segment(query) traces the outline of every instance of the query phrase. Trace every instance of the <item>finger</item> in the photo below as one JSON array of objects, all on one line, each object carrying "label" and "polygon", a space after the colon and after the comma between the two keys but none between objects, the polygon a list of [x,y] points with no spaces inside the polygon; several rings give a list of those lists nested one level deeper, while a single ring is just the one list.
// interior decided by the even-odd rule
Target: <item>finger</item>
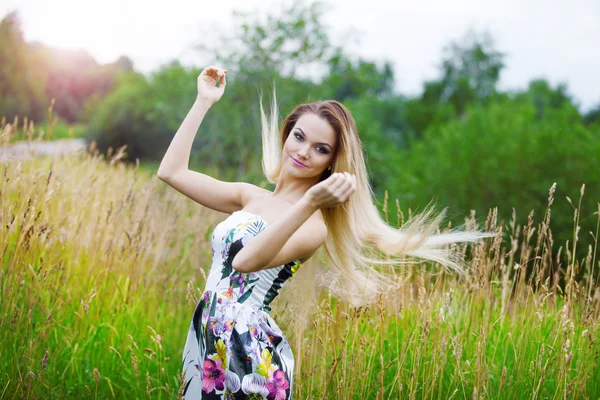
[{"label": "finger", "polygon": [[339,173],[334,173],[330,175],[325,181],[326,182],[329,184],[336,182],[339,177]]},{"label": "finger", "polygon": [[348,172],[344,172],[345,182],[346,182],[348,186],[352,186],[353,179],[353,175]]},{"label": "finger", "polygon": [[225,87],[226,83],[225,73],[224,73],[220,76],[219,85],[220,83],[220,87]]},{"label": "finger", "polygon": [[222,70],[219,68],[215,66],[211,66],[210,71],[209,71],[211,75],[212,76],[216,79],[218,79],[220,74],[221,74]]},{"label": "finger", "polygon": [[205,81],[210,82],[210,79],[206,79],[207,77],[216,80],[218,79],[217,70],[215,67],[211,66],[206,68],[202,71],[201,76]]},{"label": "finger", "polygon": [[345,180],[344,176],[340,173],[337,173],[334,178],[333,181],[330,186],[331,193],[335,194],[340,187],[344,184]]},{"label": "finger", "polygon": [[343,196],[343,195],[348,189],[352,187],[351,183],[348,179],[344,178],[339,180],[342,182],[337,186],[336,187],[333,193],[334,195],[335,196],[339,198]]},{"label": "finger", "polygon": [[352,194],[353,193],[355,192],[355,188],[351,186],[341,195],[341,201],[343,201],[344,202],[348,200]]}]

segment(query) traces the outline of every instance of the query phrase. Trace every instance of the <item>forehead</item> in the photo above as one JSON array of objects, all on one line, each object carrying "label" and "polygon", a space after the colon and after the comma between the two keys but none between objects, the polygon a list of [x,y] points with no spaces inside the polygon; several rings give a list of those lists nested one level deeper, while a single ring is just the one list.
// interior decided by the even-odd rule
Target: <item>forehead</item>
[{"label": "forehead", "polygon": [[309,140],[317,142],[325,142],[335,147],[336,139],[336,135],[332,126],[324,119],[313,113],[305,113],[299,118],[294,127],[295,128],[300,128],[308,138]]}]

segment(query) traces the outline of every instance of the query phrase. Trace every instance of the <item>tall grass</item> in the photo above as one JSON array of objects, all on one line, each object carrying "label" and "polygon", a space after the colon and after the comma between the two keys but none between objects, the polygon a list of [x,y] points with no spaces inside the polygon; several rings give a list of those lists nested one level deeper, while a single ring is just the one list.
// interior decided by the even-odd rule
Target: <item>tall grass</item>
[{"label": "tall grass", "polygon": [[[225,217],[194,203],[155,178],[121,162],[122,150],[103,158],[92,148],[90,154],[29,160],[0,165],[0,398],[177,398],[179,388],[182,350],[193,310],[202,288],[211,256],[209,239],[214,226]],[[462,247],[471,267],[466,276],[429,273],[431,265],[417,264],[396,274],[400,289],[382,295],[376,304],[358,309],[342,303],[303,278],[302,268],[277,300],[273,314],[295,349],[296,367],[294,392],[297,399],[487,398],[491,399],[550,398],[598,398],[600,394],[599,338],[600,289],[594,283],[599,273],[595,240],[585,259],[577,260],[572,257],[579,242],[577,205],[575,210],[573,243],[554,245],[549,226],[554,187],[550,189],[548,213],[536,224],[531,214],[526,226],[517,226],[515,220],[499,223],[492,209],[483,228],[505,232],[497,241]],[[474,215],[465,218],[468,226],[476,226]],[[400,224],[404,214],[397,213]]]},{"label": "tall grass", "polygon": [[0,119],[0,126],[4,131],[0,137],[0,146],[21,141],[49,141],[63,139],[86,138],[86,125],[81,123],[75,124],[68,124],[58,118],[54,113],[53,109],[55,102],[52,98],[48,111],[46,121],[40,124],[36,124],[25,116],[21,119],[16,115],[11,122],[4,115]]}]

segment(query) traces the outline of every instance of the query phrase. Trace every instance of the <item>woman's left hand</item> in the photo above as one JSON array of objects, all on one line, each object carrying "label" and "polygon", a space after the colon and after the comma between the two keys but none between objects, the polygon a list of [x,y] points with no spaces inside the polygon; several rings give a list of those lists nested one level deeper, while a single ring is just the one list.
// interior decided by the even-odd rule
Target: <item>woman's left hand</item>
[{"label": "woman's left hand", "polygon": [[347,201],[356,189],[356,176],[347,172],[342,173],[334,173],[329,177],[323,181],[311,187],[305,194],[310,204],[318,208],[334,207]]}]

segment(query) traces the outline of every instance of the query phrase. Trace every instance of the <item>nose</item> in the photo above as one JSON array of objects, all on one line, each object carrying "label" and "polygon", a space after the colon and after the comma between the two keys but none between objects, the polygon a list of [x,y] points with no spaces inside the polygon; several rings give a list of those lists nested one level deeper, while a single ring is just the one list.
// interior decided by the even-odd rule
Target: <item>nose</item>
[{"label": "nose", "polygon": [[308,156],[309,147],[307,146],[303,146],[298,150],[297,154],[299,158],[300,157],[304,159],[306,159]]}]

